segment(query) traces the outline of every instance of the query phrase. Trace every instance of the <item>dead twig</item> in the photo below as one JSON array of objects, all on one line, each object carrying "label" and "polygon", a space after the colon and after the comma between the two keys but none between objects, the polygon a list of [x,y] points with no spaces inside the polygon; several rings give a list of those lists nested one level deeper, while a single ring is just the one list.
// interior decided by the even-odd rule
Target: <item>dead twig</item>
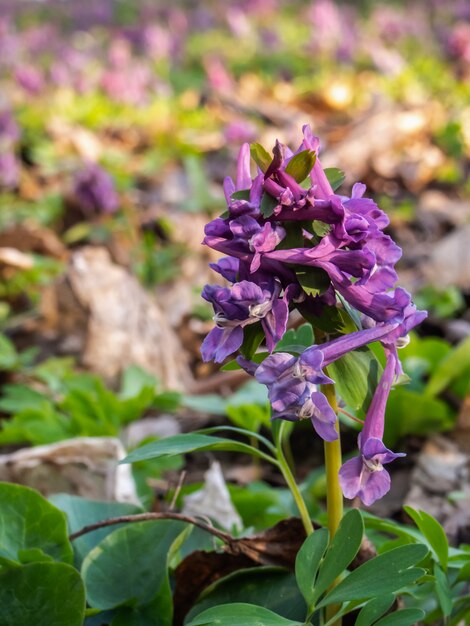
[{"label": "dead twig", "polygon": [[126,515],[107,519],[84,527],[69,536],[69,540],[72,541],[90,532],[103,528],[117,524],[167,519],[171,519],[186,522],[204,530],[217,537],[227,544],[231,544],[234,540],[232,536],[214,527],[195,518],[181,514],[168,512],[169,513],[146,513],[130,515]]}]

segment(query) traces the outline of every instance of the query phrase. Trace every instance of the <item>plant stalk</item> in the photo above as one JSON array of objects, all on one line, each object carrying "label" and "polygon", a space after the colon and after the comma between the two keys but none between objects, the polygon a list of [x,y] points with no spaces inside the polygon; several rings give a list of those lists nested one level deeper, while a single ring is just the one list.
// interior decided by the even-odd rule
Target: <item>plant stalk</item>
[{"label": "plant stalk", "polygon": [[[341,445],[339,423],[338,417],[335,426],[338,436],[337,440],[330,442],[324,441],[324,448],[327,489],[327,503],[328,525],[331,542],[337,530],[343,515],[343,496],[339,481],[339,473],[342,463]],[[334,385],[328,384],[321,387],[322,391],[325,395],[331,407],[338,415],[338,407]],[[336,606],[330,606],[326,608],[326,620],[329,621],[338,611],[340,607]],[[340,618],[334,622],[333,626],[341,626],[342,619]],[[339,581],[339,579],[333,583],[332,587],[336,586]]]},{"label": "plant stalk", "polygon": [[[343,515],[343,496],[339,481],[339,473],[342,463],[341,444],[339,428],[339,421],[337,418],[335,426],[338,436],[337,440],[330,442],[324,441],[325,463],[327,487],[327,501],[328,527],[330,534],[330,541],[335,534]],[[338,412],[335,390],[333,385],[323,385],[322,390],[328,400],[330,405],[337,414]]]},{"label": "plant stalk", "polygon": [[304,499],[296,482],[283,450],[283,435],[286,423],[282,421],[279,428],[279,431],[276,443],[276,454],[280,469],[294,499],[300,514],[307,536],[314,532],[313,525],[306,505]]}]

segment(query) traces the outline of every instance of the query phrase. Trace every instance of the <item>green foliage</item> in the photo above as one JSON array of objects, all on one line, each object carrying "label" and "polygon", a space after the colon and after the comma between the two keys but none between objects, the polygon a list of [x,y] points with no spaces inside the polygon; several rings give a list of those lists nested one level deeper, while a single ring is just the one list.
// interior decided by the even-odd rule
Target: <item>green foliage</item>
[{"label": "green foliage", "polygon": [[26,296],[34,306],[39,302],[42,288],[49,284],[59,275],[63,268],[62,262],[49,257],[33,253],[32,258],[33,263],[31,268],[19,269],[12,274],[9,278],[3,279],[0,283],[0,298],[9,299],[13,299]]},{"label": "green foliage", "polygon": [[[66,514],[68,525],[68,531],[71,535],[84,527],[108,518],[134,514],[142,512],[141,508],[135,505],[119,502],[101,502],[67,494],[57,494],[50,497],[49,501],[56,507]],[[79,568],[85,556],[109,534],[121,526],[119,525],[101,528],[77,538],[73,543],[75,563]]]},{"label": "green foliage", "polygon": [[69,565],[62,563],[52,563],[39,562],[0,570],[0,619],[2,626],[29,626],[33,623],[38,626],[82,626],[85,612],[85,591],[83,583],[78,572]]},{"label": "green foliage", "polygon": [[299,354],[305,350],[308,347],[312,346],[315,342],[312,326],[308,324],[303,324],[297,329],[291,329],[286,332],[281,340],[276,344],[276,352],[293,352]]},{"label": "green foliage", "polygon": [[296,273],[297,278],[302,288],[308,296],[315,296],[323,294],[328,288],[330,284],[330,280],[328,275],[322,268],[306,267],[301,270],[297,270]]},{"label": "green foliage", "polygon": [[260,567],[238,571],[225,577],[206,588],[186,618],[186,622],[192,623],[195,618],[212,607],[233,604],[242,602],[264,608],[274,612],[282,617],[297,620],[302,620],[306,611],[306,606],[297,586],[294,575],[282,568],[272,567]]},{"label": "green foliage", "polygon": [[[131,607],[135,610],[141,607],[153,612],[156,626],[171,626],[172,616],[172,601],[167,570],[169,555],[175,547],[184,537],[185,525],[171,520],[147,521],[127,525],[110,533],[88,554],[83,563],[81,571],[87,590],[87,600],[91,607],[103,610],[127,606]],[[151,553],[153,558],[148,558]]]},{"label": "green foliage", "polygon": [[365,347],[348,353],[327,367],[329,374],[335,381],[335,385],[339,395],[345,402],[350,407],[356,410],[366,411],[372,399],[374,391],[378,384],[382,371],[381,365],[369,347]]},{"label": "green foliage", "polygon": [[426,556],[428,551],[425,545],[416,544],[402,546],[386,552],[368,561],[352,572],[332,590],[328,594],[320,603],[319,607],[341,602],[370,599],[395,592],[419,579],[425,573],[425,569],[413,567]]},{"label": "green foliage", "polygon": [[265,218],[269,218],[274,214],[274,210],[278,203],[276,199],[269,195],[268,193],[264,192],[261,199],[260,207],[260,211],[261,215]]},{"label": "green foliage", "polygon": [[65,515],[46,500],[36,491],[27,487],[1,482],[0,487],[0,557],[20,563],[30,559],[32,550],[38,558],[47,558],[68,563],[72,563],[72,548],[68,539]]},{"label": "green foliage", "polygon": [[330,184],[335,192],[343,183],[345,179],[345,175],[343,171],[337,168],[324,168],[324,172]]},{"label": "green foliage", "polygon": [[272,161],[272,158],[266,150],[261,144],[257,143],[252,143],[250,146],[251,157],[264,173],[267,170]]},{"label": "green foliage", "polygon": [[329,535],[328,531],[323,528],[310,535],[306,540],[298,553],[295,564],[295,574],[298,586],[304,598],[309,606],[314,604],[316,595],[316,585],[313,584],[315,580],[322,559],[328,547]]},{"label": "green foliage", "polygon": [[12,342],[4,335],[0,334],[0,371],[6,371],[13,372],[25,367],[29,366],[36,353],[34,348],[19,353]]},{"label": "green foliage", "polygon": [[414,302],[419,309],[427,310],[432,314],[440,318],[450,318],[464,308],[465,302],[461,292],[457,287],[451,286],[444,288],[439,288],[432,285],[428,285],[418,290],[414,297]]},{"label": "green foliage", "polygon": [[143,285],[150,289],[160,284],[165,283],[178,276],[180,269],[180,263],[185,253],[184,249],[181,245],[173,244],[163,244],[159,242],[152,231],[145,231],[141,240],[139,248],[135,250],[134,255],[133,270]]},{"label": "green foliage", "polygon": [[208,436],[209,435],[195,433],[171,436],[158,441],[152,442],[134,450],[121,463],[133,463],[137,461],[167,457],[198,451],[231,451],[248,454],[258,458],[271,459],[258,449],[244,443],[225,438]]},{"label": "green foliage", "polygon": [[438,365],[430,378],[425,390],[426,394],[432,397],[439,394],[461,376],[465,376],[467,390],[470,386],[470,337],[465,339],[455,348]]},{"label": "green foliage", "polygon": [[217,415],[226,415],[234,425],[249,431],[258,432],[262,426],[270,426],[270,406],[268,402],[266,387],[254,381],[250,381],[244,385],[236,392],[226,399],[215,394],[195,396],[184,396],[181,401],[183,405],[194,410]]},{"label": "green foliage", "polygon": [[298,183],[303,182],[310,173],[314,166],[316,159],[316,152],[309,150],[304,150],[294,155],[290,160],[285,169],[286,173],[293,177]]},{"label": "green foliage", "polygon": [[[455,620],[470,603],[469,589],[461,583],[470,580],[470,552],[466,547],[450,549],[441,526],[429,515],[406,507],[406,511],[417,524],[418,529],[351,510],[345,514],[332,542],[328,545],[328,530],[318,529],[306,539],[297,556],[294,576],[283,568],[265,567],[238,571],[223,578],[207,588],[197,600],[186,619],[187,626],[250,623],[273,625],[315,623],[324,607],[335,607],[333,620],[357,610],[356,626],[388,625],[409,626],[427,616]],[[28,620],[33,610],[37,624],[83,624],[86,592],[88,604],[86,625],[96,623],[93,616],[113,625],[170,626],[173,612],[170,580],[171,566],[192,527],[173,520],[148,521],[105,527],[74,540],[75,562],[81,573],[71,566],[72,552],[67,535],[65,514],[70,533],[106,518],[138,512],[138,508],[126,504],[97,502],[66,495],[54,496],[49,503],[40,494],[25,487],[0,482],[0,624],[29,626]],[[361,544],[364,530],[363,517],[367,528],[378,542],[379,554],[351,571],[347,571]],[[405,597],[405,607],[386,614],[398,593]]]},{"label": "green foliage", "polygon": [[121,390],[116,394],[106,388],[99,377],[89,374],[74,373],[70,367],[63,367],[62,360],[55,363],[53,359],[49,368],[47,362],[32,370],[33,375],[42,379],[49,387],[43,392],[38,392],[25,385],[7,385],[3,387],[3,396],[0,400],[0,410],[13,414],[11,418],[3,421],[0,433],[0,444],[30,443],[37,445],[51,443],[75,436],[117,436],[124,425],[139,418],[149,409],[168,411],[174,410],[179,404],[179,394],[172,392],[158,392],[156,380],[142,369],[132,366],[124,372]]},{"label": "green foliage", "polygon": [[205,611],[189,622],[186,626],[244,626],[251,624],[258,626],[302,626],[302,622],[293,622],[292,620],[283,618],[269,610],[264,608],[249,604],[241,603],[234,603],[227,605],[214,607]]},{"label": "green foliage", "polygon": [[[332,583],[340,577],[354,558],[361,544],[364,528],[361,515],[357,510],[350,510],[344,517],[332,542],[328,548],[328,532],[324,529],[318,530],[308,537],[297,556],[296,565],[296,577],[298,586],[308,605],[307,615],[300,623],[311,623],[323,607],[335,605],[334,620],[360,607],[357,623],[361,626],[369,626],[374,623],[412,624],[411,619],[421,619],[425,612],[419,608],[406,608],[381,618],[393,603],[396,592],[411,585],[424,575],[425,569],[415,566],[428,556],[428,548],[421,544],[410,544],[391,549],[364,563],[354,570],[332,587]],[[285,618],[300,619],[295,615],[285,613],[282,594],[278,591],[273,601],[266,601],[266,593],[258,593],[257,585],[251,585],[248,598],[253,604],[238,604],[239,591],[234,584],[238,576],[244,580],[244,574],[227,576],[204,595],[189,617],[189,626],[225,624],[231,626],[241,623],[241,615],[247,623],[268,624],[294,624],[299,622],[285,622]],[[218,603],[225,600],[231,603],[223,605]],[[277,603],[281,605],[277,610],[272,607]],[[204,597],[210,599],[204,605]]]}]

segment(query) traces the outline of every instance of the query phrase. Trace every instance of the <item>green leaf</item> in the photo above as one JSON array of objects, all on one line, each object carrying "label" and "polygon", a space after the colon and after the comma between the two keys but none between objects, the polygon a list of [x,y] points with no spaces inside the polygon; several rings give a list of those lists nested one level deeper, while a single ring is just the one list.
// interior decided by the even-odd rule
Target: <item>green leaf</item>
[{"label": "green leaf", "polygon": [[[55,494],[49,498],[51,503],[67,515],[69,534],[74,533],[86,526],[103,520],[118,516],[135,514],[142,512],[141,508],[135,505],[121,502],[101,502],[67,494]],[[77,567],[81,565],[82,561],[89,552],[109,534],[121,526],[115,525],[90,532],[74,540],[73,545]]]},{"label": "green leaf", "polygon": [[181,400],[182,396],[179,392],[171,391],[166,391],[155,395],[153,400],[151,404],[152,408],[153,408],[161,412],[173,412],[177,410],[181,404]]},{"label": "green leaf", "polygon": [[291,329],[286,332],[281,340],[277,344],[275,350],[277,352],[291,352],[302,353],[307,348],[315,344],[313,329],[311,324],[307,323],[302,325],[297,329]]},{"label": "green leaf", "polygon": [[183,396],[181,402],[183,406],[195,411],[197,411],[208,414],[219,415],[224,415],[227,403],[226,400],[217,394],[202,394],[204,395]]},{"label": "green leaf", "polygon": [[352,561],[356,555],[360,547],[362,541],[364,530],[364,524],[360,512],[356,509],[352,509],[345,514],[341,522],[322,563],[314,588],[312,598],[313,603],[315,603]]},{"label": "green leaf", "polygon": [[255,353],[265,336],[260,322],[252,324],[250,324],[244,327],[243,331],[244,333],[244,339],[240,351],[246,359],[251,359]]},{"label": "green leaf", "polygon": [[427,547],[421,544],[412,544],[399,547],[386,552],[368,561],[352,572],[331,591],[320,603],[318,607],[354,600],[361,600],[378,597],[395,592],[418,579],[424,574],[425,570],[411,566],[421,561],[428,552]]},{"label": "green leaf", "polygon": [[250,625],[255,626],[303,626],[303,622],[296,622],[279,616],[265,608],[243,603],[233,603],[233,604],[218,606],[207,610],[200,614],[184,626],[246,626]]},{"label": "green leaf", "polygon": [[65,515],[36,491],[28,487],[7,483],[0,483],[0,550],[2,555],[13,560],[18,560],[20,550],[39,549],[55,560],[71,563],[73,559],[72,547],[68,539],[66,520]]},{"label": "green leaf", "polygon": [[418,511],[409,506],[403,506],[404,510],[413,520],[428,542],[431,549],[444,571],[447,571],[449,547],[447,536],[441,524],[433,517],[424,511]]},{"label": "green leaf", "polygon": [[452,592],[446,575],[438,564],[435,562],[433,571],[436,581],[436,592],[444,617],[447,617],[451,615],[453,607],[453,603]]},{"label": "green leaf", "polygon": [[360,610],[355,622],[355,626],[370,626],[388,610],[392,605],[395,599],[394,594],[386,594],[382,596],[371,600]]},{"label": "green leaf", "polygon": [[382,371],[382,367],[372,351],[369,347],[365,346],[347,354],[328,366],[328,373],[335,381],[335,385],[339,394],[348,406],[356,410],[367,410],[379,381]]},{"label": "green leaf", "polygon": [[293,177],[298,184],[305,180],[310,173],[314,166],[316,161],[316,152],[309,150],[304,150],[293,156],[288,163],[285,169],[286,173]]},{"label": "green leaf", "polygon": [[295,572],[297,583],[309,607],[314,601],[314,586],[316,575],[320,566],[320,562],[328,546],[329,534],[327,529],[321,528],[310,535],[302,545],[297,555],[295,563]]},{"label": "green leaf", "polygon": [[407,608],[392,613],[377,621],[374,626],[412,626],[423,619],[425,615],[424,611],[418,608]]},{"label": "green leaf", "polygon": [[21,564],[26,564],[36,562],[53,562],[54,560],[52,557],[44,553],[42,549],[36,548],[28,548],[26,549],[22,549],[18,551],[18,559]]},{"label": "green leaf", "polygon": [[213,437],[196,433],[188,433],[165,438],[161,440],[149,443],[131,452],[121,463],[131,463],[144,460],[198,451],[232,451],[249,454],[258,457],[265,458],[264,454],[258,450],[246,444],[225,438]]},{"label": "green leaf", "polygon": [[264,192],[261,199],[260,208],[260,212],[263,217],[267,219],[273,215],[275,207],[278,205],[278,201],[273,197],[266,192]]},{"label": "green leaf", "polygon": [[250,146],[250,151],[251,157],[263,172],[267,170],[272,161],[272,157],[270,155],[262,145],[258,143],[251,143]]},{"label": "green leaf", "polygon": [[45,399],[34,409],[25,409],[21,411],[8,420],[3,420],[0,435],[0,444],[6,445],[26,442],[36,445],[40,445],[52,443],[68,438],[72,437],[77,434],[69,419],[64,415],[55,410],[52,404]]},{"label": "green leaf", "polygon": [[324,172],[334,192],[341,186],[345,179],[345,175],[343,171],[337,168],[324,168]]},{"label": "green leaf", "polygon": [[4,370],[9,371],[17,368],[19,364],[19,356],[13,343],[4,335],[0,333],[0,370]]},{"label": "green leaf", "polygon": [[83,583],[78,572],[70,566],[62,563],[33,563],[19,567],[0,571],[0,623],[4,626],[67,626],[82,626],[85,613],[85,592]]},{"label": "green leaf", "polygon": [[244,190],[235,191],[235,192],[231,194],[231,198],[235,200],[249,200],[250,196],[250,192],[249,188]]},{"label": "green leaf", "polygon": [[310,267],[306,267],[301,270],[296,270],[296,276],[302,288],[307,295],[316,296],[325,292],[330,285],[330,279],[327,273],[320,268]]},{"label": "green leaf", "polygon": [[249,431],[254,432],[258,432],[262,426],[270,427],[270,415],[271,413],[269,405],[261,406],[254,404],[245,404],[247,405],[233,406],[228,406],[226,410],[227,416],[233,424]]},{"label": "green leaf", "polygon": [[275,567],[256,567],[237,571],[217,581],[204,590],[201,596],[191,610],[186,618],[186,622],[191,622],[195,617],[212,607],[227,605],[239,602],[252,605],[261,606],[284,618],[302,620],[306,613],[307,607],[298,589],[293,574],[283,568]]},{"label": "green leaf", "polygon": [[155,390],[157,382],[154,376],[143,369],[135,365],[131,365],[124,370],[121,385],[120,398],[124,400],[137,396],[145,389]]},{"label": "green leaf", "polygon": [[[167,604],[166,598],[170,593],[167,566],[168,554],[174,544],[186,529],[182,522],[169,520],[139,522],[127,525],[115,530],[106,537],[88,554],[83,563],[82,574],[87,590],[87,599],[90,606],[104,610],[124,605],[133,606],[143,606],[152,603],[159,594]],[[171,624],[171,614],[168,622]]]},{"label": "green leaf", "polygon": [[0,410],[6,413],[17,413],[27,409],[36,409],[39,403],[45,403],[50,404],[46,396],[24,385],[11,384],[2,386],[2,396],[0,400]]},{"label": "green leaf", "polygon": [[322,238],[328,234],[331,230],[331,225],[326,223],[319,220],[314,220],[311,225],[313,231],[318,237]]},{"label": "green leaf", "polygon": [[[138,607],[122,607],[113,611],[113,617],[110,626],[170,626],[171,622],[168,617],[173,613],[172,599],[170,594],[159,594],[155,601],[146,606]],[[99,626],[109,623],[103,619],[99,622]]]},{"label": "green leaf", "polygon": [[467,337],[441,362],[432,375],[425,389],[425,393],[430,396],[435,396],[442,392],[455,379],[470,366],[470,337]]},{"label": "green leaf", "polygon": [[[442,400],[425,395],[421,392],[400,388],[392,390],[386,410],[385,431],[385,438],[387,445],[393,446],[398,439],[408,434],[423,435],[447,430],[453,427],[454,421],[453,413],[448,404]],[[408,407],[414,407],[411,412]]]}]

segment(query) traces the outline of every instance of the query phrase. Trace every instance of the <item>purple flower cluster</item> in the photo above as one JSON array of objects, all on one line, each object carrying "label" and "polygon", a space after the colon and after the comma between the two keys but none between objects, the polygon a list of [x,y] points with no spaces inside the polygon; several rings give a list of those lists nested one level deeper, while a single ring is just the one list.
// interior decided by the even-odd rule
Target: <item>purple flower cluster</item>
[{"label": "purple flower cluster", "polygon": [[[381,341],[387,356],[387,363],[367,414],[359,441],[359,456],[345,463],[340,473],[340,481],[346,498],[358,496],[368,505],[388,491],[391,478],[382,466],[399,456],[388,450],[382,442],[386,401],[392,384],[401,371],[397,350],[410,330],[426,317],[426,312],[417,311],[406,291],[395,287],[397,275],[394,267],[402,251],[384,231],[390,221],[372,200],[364,197],[365,185],[355,184],[350,197],[335,193],[319,160],[319,142],[307,125],[303,129],[303,141],[295,153],[277,141],[271,157],[260,145],[243,145],[239,156],[236,180],[228,178],[223,182],[228,212],[206,225],[204,244],[226,255],[211,267],[233,286],[225,287],[207,285],[201,295],[213,305],[215,326],[202,345],[203,360],[220,362],[240,349],[238,363],[268,388],[273,417],[294,421],[309,418],[317,434],[327,442],[337,439],[336,415],[320,387],[334,383],[324,369],[349,352],[376,341]],[[285,334],[289,313],[294,308],[315,326],[315,319],[332,317],[339,312],[357,320],[362,313],[362,322],[355,331],[342,335],[333,327],[324,343],[308,347],[302,352],[276,351],[276,345]],[[254,362],[252,345],[253,327],[264,337],[267,351]],[[251,175],[251,155],[257,164],[255,176]]]}]

